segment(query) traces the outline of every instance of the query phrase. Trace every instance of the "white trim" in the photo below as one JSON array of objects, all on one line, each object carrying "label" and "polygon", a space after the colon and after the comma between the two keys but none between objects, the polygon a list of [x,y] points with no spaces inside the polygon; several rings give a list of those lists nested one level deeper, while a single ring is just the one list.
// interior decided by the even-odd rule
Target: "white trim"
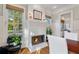
[{"label": "white trim", "polygon": [[[71,10],[67,11],[64,11],[60,13],[59,12],[59,16],[61,19],[61,15],[65,14],[70,13],[70,17],[71,15],[70,20],[70,30],[72,33],[73,29],[73,11]],[[61,31],[60,30],[60,32],[61,32]],[[60,33],[60,35],[61,35],[61,34]]]},{"label": "white trim", "polygon": [[[59,15],[61,19],[61,15],[69,13],[71,14],[71,20],[70,20],[72,24],[69,26],[72,26],[73,22],[73,11],[72,10],[61,12]],[[73,28],[72,27],[72,29],[73,29]]]}]

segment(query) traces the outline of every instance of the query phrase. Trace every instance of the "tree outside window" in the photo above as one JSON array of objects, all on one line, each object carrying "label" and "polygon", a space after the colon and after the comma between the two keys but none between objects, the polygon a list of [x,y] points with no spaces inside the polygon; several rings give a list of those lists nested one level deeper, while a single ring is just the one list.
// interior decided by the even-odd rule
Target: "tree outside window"
[{"label": "tree outside window", "polygon": [[14,10],[12,10],[8,9],[8,33],[21,33],[22,31],[22,12]]}]

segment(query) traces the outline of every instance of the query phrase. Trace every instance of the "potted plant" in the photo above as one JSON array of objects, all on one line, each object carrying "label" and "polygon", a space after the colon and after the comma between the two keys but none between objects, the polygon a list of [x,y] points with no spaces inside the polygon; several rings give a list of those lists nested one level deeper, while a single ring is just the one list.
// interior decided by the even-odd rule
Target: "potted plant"
[{"label": "potted plant", "polygon": [[46,34],[52,35],[52,29],[49,27],[47,27],[46,32]]},{"label": "potted plant", "polygon": [[21,37],[18,35],[12,34],[14,35],[9,36],[7,42],[8,44],[16,46],[17,45],[21,43]]}]

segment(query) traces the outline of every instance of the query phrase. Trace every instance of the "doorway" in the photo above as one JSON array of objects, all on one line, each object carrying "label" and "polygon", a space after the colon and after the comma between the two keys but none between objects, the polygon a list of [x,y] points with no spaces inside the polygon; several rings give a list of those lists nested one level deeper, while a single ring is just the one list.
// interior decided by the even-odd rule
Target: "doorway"
[{"label": "doorway", "polygon": [[62,14],[61,13],[60,18],[61,30],[61,37],[64,37],[64,31],[66,31],[71,32],[72,26],[72,20],[71,15],[72,17],[71,12],[66,12]]}]

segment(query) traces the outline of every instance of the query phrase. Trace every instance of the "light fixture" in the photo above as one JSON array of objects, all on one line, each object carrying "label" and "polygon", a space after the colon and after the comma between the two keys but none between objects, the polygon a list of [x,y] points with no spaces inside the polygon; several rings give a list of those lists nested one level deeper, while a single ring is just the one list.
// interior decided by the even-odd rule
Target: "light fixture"
[{"label": "light fixture", "polygon": [[62,17],[60,18],[63,20],[66,18]]}]

